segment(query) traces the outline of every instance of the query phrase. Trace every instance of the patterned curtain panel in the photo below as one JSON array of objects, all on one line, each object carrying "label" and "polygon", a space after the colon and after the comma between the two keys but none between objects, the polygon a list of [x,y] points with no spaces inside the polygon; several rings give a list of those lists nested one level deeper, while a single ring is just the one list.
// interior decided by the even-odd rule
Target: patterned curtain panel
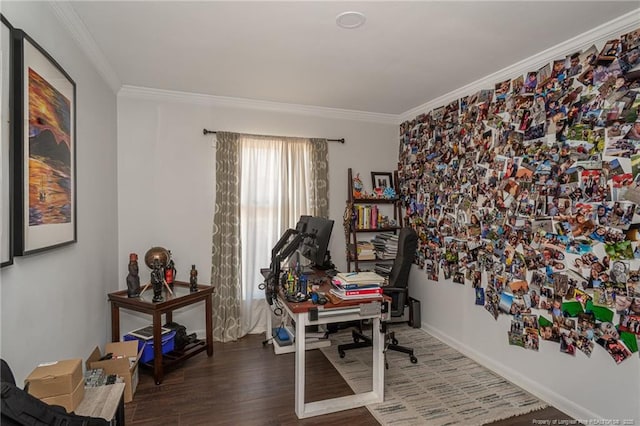
[{"label": "patterned curtain panel", "polygon": [[272,247],[285,229],[294,225],[300,216],[305,213],[328,218],[328,148],[326,139],[310,139],[239,134],[218,131],[216,153],[216,193],[212,247],[212,282],[216,287],[213,302],[213,339],[224,342],[236,340],[248,333],[262,332],[266,330],[266,318],[270,311],[265,301],[264,292],[258,286],[263,280],[259,269],[267,266]]},{"label": "patterned curtain panel", "polygon": [[239,134],[224,132],[217,132],[216,162],[216,197],[213,224],[211,281],[216,288],[213,297],[213,340],[224,342],[233,341],[241,337],[240,332],[241,256],[240,201],[239,168],[240,154]]},{"label": "patterned curtain panel", "polygon": [[328,143],[326,139],[311,139],[312,147],[312,178],[313,190],[311,191],[312,197],[312,203],[314,211],[314,215],[327,218],[329,214],[329,192],[328,169]]}]

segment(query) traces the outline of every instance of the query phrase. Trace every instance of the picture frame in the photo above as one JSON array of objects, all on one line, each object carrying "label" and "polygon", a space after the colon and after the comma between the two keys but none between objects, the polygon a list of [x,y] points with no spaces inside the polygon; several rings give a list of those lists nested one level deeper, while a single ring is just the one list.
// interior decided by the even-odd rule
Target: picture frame
[{"label": "picture frame", "polygon": [[13,250],[14,256],[28,255],[77,242],[76,155],[76,85],[72,78],[47,52],[22,30],[16,29],[12,32],[14,111],[13,129],[14,167],[14,229]]},{"label": "picture frame", "polygon": [[13,27],[4,16],[0,14],[1,27],[0,42],[1,87],[0,122],[0,143],[1,147],[0,157],[2,162],[1,167],[2,173],[1,180],[2,184],[0,189],[1,203],[0,217],[2,221],[0,231],[2,236],[0,250],[0,268],[8,266],[13,264],[13,152],[11,140],[12,135],[11,128],[12,121],[11,116],[13,97],[12,75],[11,77],[12,65],[11,36]]},{"label": "picture frame", "polygon": [[381,188],[383,189],[389,187],[394,188],[393,183],[393,174],[390,172],[371,172],[372,184],[373,189],[377,188]]}]

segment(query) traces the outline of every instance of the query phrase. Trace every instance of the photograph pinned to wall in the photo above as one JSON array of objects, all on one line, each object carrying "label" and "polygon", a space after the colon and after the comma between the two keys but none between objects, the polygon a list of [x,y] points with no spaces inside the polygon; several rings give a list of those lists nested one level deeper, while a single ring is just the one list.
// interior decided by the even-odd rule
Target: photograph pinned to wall
[{"label": "photograph pinned to wall", "polygon": [[560,338],[561,338],[560,343],[560,352],[565,353],[569,355],[575,356],[576,352],[575,341],[570,334],[561,333]]},{"label": "photograph pinned to wall", "polygon": [[524,87],[524,77],[525,76],[521,75],[512,80],[511,87],[512,85],[512,89],[511,93],[514,94],[519,94],[523,91]]},{"label": "photograph pinned to wall", "polygon": [[12,223],[13,219],[13,168],[12,159],[13,151],[11,147],[11,119],[13,88],[11,84],[11,66],[13,58],[11,56],[11,33],[13,28],[4,16],[0,14],[1,26],[0,40],[1,44],[0,49],[1,77],[2,75],[1,87],[2,91],[0,109],[0,132],[1,148],[0,157],[2,161],[0,168],[2,172],[1,181],[2,185],[0,193],[2,199],[0,217],[2,222],[0,232],[2,236],[0,250],[0,268],[13,264],[13,249],[12,245],[13,235]]},{"label": "photograph pinned to wall", "polygon": [[596,59],[596,65],[608,65],[615,60],[621,48],[620,40],[616,38],[608,41],[606,43],[600,52]]},{"label": "photograph pinned to wall", "polygon": [[539,316],[538,321],[539,325],[540,335],[544,340],[546,340],[558,343],[560,342],[560,331],[558,326],[554,323],[543,316]]},{"label": "photograph pinned to wall", "polygon": [[495,93],[496,99],[502,100],[505,99],[509,91],[511,84],[511,80],[506,80],[495,84]]},{"label": "photograph pinned to wall", "polygon": [[622,51],[625,52],[633,49],[640,46],[640,29],[636,29],[628,33],[624,34],[620,37],[622,45]]},{"label": "photograph pinned to wall", "polygon": [[539,337],[538,330],[531,328],[527,328],[524,337],[524,348],[530,350],[539,351]]},{"label": "photograph pinned to wall", "polygon": [[621,331],[626,331],[640,336],[640,315],[621,315],[620,320],[620,325],[619,327]]},{"label": "photograph pinned to wall", "polygon": [[508,332],[508,340],[510,345],[516,346],[525,347],[524,337],[522,334],[513,332],[509,331],[511,332]]},{"label": "photograph pinned to wall", "polygon": [[567,69],[567,77],[574,77],[580,74],[582,71],[583,66],[581,62],[580,52],[576,52],[567,56],[566,63],[565,65]]},{"label": "photograph pinned to wall", "polygon": [[25,255],[77,242],[76,202],[76,83],[53,58],[29,36],[21,30],[16,30],[13,38],[15,57],[14,79],[15,101],[14,107],[16,115],[13,125],[14,135],[15,206],[14,227],[14,255]]}]

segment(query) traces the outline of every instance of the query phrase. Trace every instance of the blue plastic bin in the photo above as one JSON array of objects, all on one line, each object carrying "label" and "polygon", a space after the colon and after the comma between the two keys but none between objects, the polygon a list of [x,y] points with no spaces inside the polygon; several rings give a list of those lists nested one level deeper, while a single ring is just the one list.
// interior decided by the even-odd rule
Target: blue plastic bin
[{"label": "blue plastic bin", "polygon": [[[128,334],[124,336],[124,341],[134,340],[138,340],[138,352],[144,347],[140,360],[140,362],[146,363],[154,359],[154,344],[153,339],[147,340],[140,339],[134,336]],[[174,350],[174,344],[176,331],[174,330],[162,336],[162,353],[164,354],[170,352]]]}]

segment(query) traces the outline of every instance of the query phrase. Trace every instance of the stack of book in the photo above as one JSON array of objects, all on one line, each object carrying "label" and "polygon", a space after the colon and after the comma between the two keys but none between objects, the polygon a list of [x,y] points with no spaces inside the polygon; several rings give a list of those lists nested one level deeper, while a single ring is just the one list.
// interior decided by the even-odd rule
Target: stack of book
[{"label": "stack of book", "polygon": [[373,243],[369,241],[358,241],[357,250],[358,256],[358,260],[375,260],[376,256]]},{"label": "stack of book", "polygon": [[384,277],[388,277],[390,275],[393,265],[390,263],[376,263],[374,269],[375,272],[380,275]]},{"label": "stack of book", "polygon": [[370,298],[381,296],[383,292],[382,285],[384,282],[384,278],[374,272],[339,273],[333,278],[330,292],[339,298],[345,300]]},{"label": "stack of book", "polygon": [[383,233],[378,235],[370,242],[373,244],[376,255],[378,259],[393,259],[397,256],[398,240],[398,236],[392,233]]}]

